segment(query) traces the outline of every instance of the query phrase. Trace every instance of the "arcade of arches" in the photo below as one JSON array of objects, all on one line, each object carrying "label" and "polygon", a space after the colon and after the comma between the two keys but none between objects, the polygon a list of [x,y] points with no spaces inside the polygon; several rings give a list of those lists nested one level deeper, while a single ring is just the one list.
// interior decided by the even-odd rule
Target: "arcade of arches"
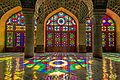
[{"label": "arcade of arches", "polygon": [[[42,43],[44,47],[43,51],[48,52],[79,52],[78,48],[80,44],[80,34],[79,26],[82,27],[86,28],[85,31],[86,31],[86,35],[84,40],[85,44],[83,43],[86,48],[83,52],[92,52],[92,30],[94,25],[93,24],[93,20],[90,18],[86,18],[86,21],[84,26],[81,26],[78,21],[78,18],[70,12],[66,10],[63,9],[65,8],[61,8],[61,10],[59,9],[54,11],[47,16],[43,24],[44,24],[43,27],[44,27],[42,31],[45,33],[42,33],[38,32],[43,35],[37,37],[45,38],[37,42],[39,43],[43,40],[45,41]],[[25,21],[23,12],[21,11],[16,12],[18,13],[13,14],[9,17],[5,23],[5,30],[4,37],[5,35],[4,51],[7,52],[23,52],[25,47],[26,31]],[[103,17],[101,21],[101,23],[102,29],[101,27],[102,33],[102,43],[103,51],[106,52],[119,52],[119,49],[120,47],[116,45],[119,44],[116,38],[118,38],[117,35],[120,35],[118,32],[118,30],[116,30],[118,25],[116,25],[117,22],[115,18],[116,17],[115,13],[108,9],[106,13]],[[40,27],[37,25],[37,21],[35,21],[34,24],[34,44],[35,52],[37,52],[36,49],[36,37],[37,27]],[[110,13],[111,11],[114,15],[111,16]],[[83,35],[81,35],[83,37],[84,33]],[[68,12],[65,12],[66,11]]]},{"label": "arcade of arches", "polygon": [[[44,24],[44,34],[45,38],[44,39],[44,43],[45,51],[48,52],[77,52],[77,48],[79,41],[77,41],[81,38],[79,38],[79,34],[78,25],[81,25],[79,24],[78,23],[78,19],[74,16],[72,19],[71,15],[66,13],[61,10],[62,11],[58,12],[51,16],[47,18],[47,19]],[[5,33],[5,51],[9,52],[10,51],[14,52],[19,51],[17,52],[22,52],[24,51],[26,34],[26,29],[24,16],[22,12],[21,11],[14,14],[10,17],[9,18],[6,22]],[[109,16],[106,14],[103,18],[101,22],[102,28],[102,41],[103,51],[110,52],[116,52],[116,24],[114,20]],[[86,50],[89,52],[93,51],[92,50],[92,36],[93,20],[89,18],[87,18],[85,24],[87,25],[83,26],[86,28]],[[36,49],[36,35],[37,27],[37,23],[35,20],[34,29],[34,46]]]}]

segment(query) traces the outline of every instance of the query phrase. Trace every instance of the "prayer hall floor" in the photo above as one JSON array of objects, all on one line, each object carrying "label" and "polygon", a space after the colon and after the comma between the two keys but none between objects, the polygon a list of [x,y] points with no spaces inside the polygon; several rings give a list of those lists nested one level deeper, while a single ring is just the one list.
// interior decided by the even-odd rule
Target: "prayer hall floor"
[{"label": "prayer hall floor", "polygon": [[92,57],[92,53],[35,53],[35,56],[32,58],[28,59],[24,59],[24,54],[22,53],[0,53],[0,80],[120,80],[120,54],[118,53],[103,53],[103,59],[99,59],[95,58]]}]

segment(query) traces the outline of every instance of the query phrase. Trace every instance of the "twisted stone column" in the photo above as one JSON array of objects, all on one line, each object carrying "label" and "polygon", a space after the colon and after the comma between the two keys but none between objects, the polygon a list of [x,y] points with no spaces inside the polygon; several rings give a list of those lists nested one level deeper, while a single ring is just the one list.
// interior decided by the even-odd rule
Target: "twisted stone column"
[{"label": "twisted stone column", "polygon": [[37,30],[37,35],[36,33],[37,37],[37,43],[36,41],[37,45],[36,48],[36,52],[40,52],[40,53],[44,52],[44,24],[39,22],[38,21]]},{"label": "twisted stone column", "polygon": [[102,22],[102,19],[105,14],[105,10],[103,9],[96,9],[94,12],[94,24],[92,33],[93,37],[92,40],[93,44],[92,42],[93,53],[93,57],[100,58],[102,58],[102,30],[101,32],[102,24],[101,26]]},{"label": "twisted stone column", "polygon": [[84,23],[80,23],[79,26],[79,52],[84,53],[86,52],[86,24]]},{"label": "twisted stone column", "polygon": [[26,29],[26,38],[25,49],[24,53],[25,51],[25,58],[30,58],[34,56],[34,21],[35,23],[34,18],[34,10],[28,9],[23,9],[24,17],[25,15]]}]

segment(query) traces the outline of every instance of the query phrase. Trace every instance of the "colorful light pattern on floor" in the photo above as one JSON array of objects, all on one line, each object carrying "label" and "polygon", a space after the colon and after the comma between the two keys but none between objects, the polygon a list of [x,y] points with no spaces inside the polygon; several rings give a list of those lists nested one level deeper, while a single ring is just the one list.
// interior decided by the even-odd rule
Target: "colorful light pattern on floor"
[{"label": "colorful light pattern on floor", "polygon": [[[76,55],[76,53],[75,53],[72,55],[66,55],[66,53],[63,54],[65,55],[61,55],[62,59],[62,60],[57,58],[60,56],[53,53],[54,54],[42,54],[34,58],[34,63],[36,63],[34,66],[27,68],[29,67],[23,65],[27,65],[27,64],[23,64],[24,58],[22,53],[13,53],[15,54],[7,53],[1,53],[0,56],[0,80],[118,80],[120,79],[120,75],[118,74],[120,71],[120,62],[119,64],[120,58],[120,54],[116,53],[103,53],[103,58],[102,60],[98,59],[92,58],[92,54],[89,54],[89,53],[85,55],[83,54]],[[58,70],[55,72],[49,73],[49,75],[42,72],[37,69],[40,66],[36,66],[36,64],[38,64],[40,61],[42,64],[42,60],[44,63],[47,59],[49,61],[48,64],[52,61],[56,61],[57,62],[53,62],[53,64],[57,65],[58,64],[64,64],[64,62],[62,61],[66,61],[68,65],[68,62],[66,60],[85,60],[89,64],[86,64],[86,68],[84,67],[79,69],[71,70],[72,71],[67,73],[59,71],[59,69],[63,69],[62,68],[58,66]],[[27,63],[33,59],[31,59],[24,61]],[[52,69],[55,70],[54,68]],[[57,61],[55,60],[59,60]],[[55,66],[51,66],[53,67]],[[57,73],[57,77],[56,75]],[[35,69],[37,70],[34,70]]]},{"label": "colorful light pattern on floor", "polygon": [[[35,71],[43,72],[44,73],[49,76],[50,79],[50,76],[57,76],[57,78],[62,76],[62,75],[64,76],[68,73],[72,72],[72,71],[81,69],[82,68],[86,68],[86,67],[88,63],[85,57],[84,59],[82,56],[82,60],[79,55],[79,58],[80,59],[66,55],[62,56],[55,56],[53,55],[48,57],[46,56],[37,56],[29,60],[25,60],[24,65],[26,66],[24,67],[30,68]],[[73,78],[73,76],[69,78],[71,78],[70,80],[73,80],[72,78]],[[74,78],[74,79],[75,80],[76,80],[75,77],[74,75]],[[49,80],[53,80],[55,79],[51,79]],[[67,78],[66,76],[65,80]],[[45,79],[47,80],[47,78]]]},{"label": "colorful light pattern on floor", "polygon": [[[85,61],[87,60],[67,60],[65,61],[65,59],[61,60],[65,62],[67,63],[64,65],[63,63],[61,64],[58,62],[56,62],[60,60],[55,60],[53,63],[52,60],[47,60],[49,59],[43,60],[39,60],[34,58],[30,60],[26,60],[25,62],[25,66],[29,68],[32,68],[33,70],[37,70],[41,72],[43,72],[49,74],[49,73],[57,71],[63,72],[67,73],[65,72],[71,72],[73,70],[79,69],[83,67],[86,67],[87,62]],[[65,58],[67,57],[63,57]],[[55,62],[57,63],[54,63]]]}]

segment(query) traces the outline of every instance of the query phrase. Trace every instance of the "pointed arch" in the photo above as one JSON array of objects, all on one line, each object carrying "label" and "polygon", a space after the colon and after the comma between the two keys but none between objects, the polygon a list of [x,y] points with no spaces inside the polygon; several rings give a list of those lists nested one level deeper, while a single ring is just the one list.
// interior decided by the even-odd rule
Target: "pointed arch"
[{"label": "pointed arch", "polygon": [[0,25],[1,29],[0,32],[0,52],[3,52],[5,45],[5,26],[6,22],[9,18],[10,17],[14,14],[22,10],[23,9],[19,6],[18,6],[16,7],[15,7],[7,12],[1,17],[0,21]]},{"label": "pointed arch", "polygon": [[111,10],[107,8],[106,14],[109,16],[115,21],[116,25],[116,51],[119,52],[120,52],[120,41],[119,43],[120,39],[120,18],[116,13]]},{"label": "pointed arch", "polygon": [[49,18],[55,14],[62,11],[63,12],[67,14],[72,17],[75,21],[77,26],[77,39],[76,44],[77,42],[76,46],[77,45],[76,47],[78,48],[79,42],[79,28],[78,27],[79,25],[77,17],[69,11],[62,7],[61,7],[56,10],[52,12],[45,18],[44,25],[44,49],[46,49],[46,45],[45,47],[46,43],[45,41],[46,39],[46,23]]}]

